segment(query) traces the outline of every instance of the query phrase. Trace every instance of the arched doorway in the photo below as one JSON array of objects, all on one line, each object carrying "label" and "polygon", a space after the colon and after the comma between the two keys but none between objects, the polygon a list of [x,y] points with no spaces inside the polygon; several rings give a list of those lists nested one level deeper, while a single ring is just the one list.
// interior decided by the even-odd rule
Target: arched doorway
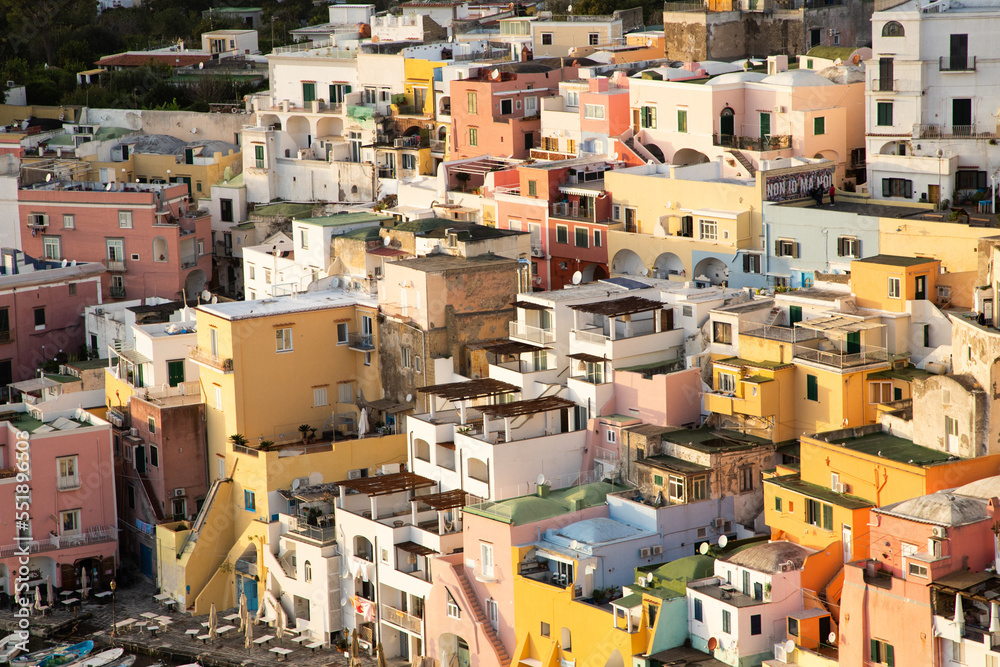
[{"label": "arched doorway", "polygon": [[719,259],[714,257],[707,257],[699,262],[695,267],[694,272],[694,279],[697,281],[705,281],[709,282],[713,285],[720,285],[728,280],[728,274],[725,263]]},{"label": "arched doorway", "polygon": [[622,249],[616,253],[612,262],[611,273],[618,275],[642,275],[646,269],[641,259],[634,251],[627,249]]},{"label": "arched doorway", "polygon": [[278,116],[270,114],[263,114],[259,116],[259,126],[266,128],[272,128],[278,132],[282,129],[282,124]]},{"label": "arched doorway", "polygon": [[720,123],[719,127],[720,141],[720,145],[732,147],[735,133],[735,113],[731,107],[727,106],[720,112]]},{"label": "arched doorway", "polygon": [[672,164],[679,166],[683,166],[706,163],[710,161],[707,155],[697,150],[685,148],[676,152],[673,157]]},{"label": "arched doorway", "polygon": [[604,266],[600,264],[586,264],[581,271],[582,275],[581,283],[588,283],[604,279],[608,277],[608,273]]},{"label": "arched doorway", "polygon": [[683,276],[685,272],[684,265],[680,258],[676,254],[669,252],[664,252],[657,257],[654,266],[654,277],[663,279],[667,279],[671,276]]},{"label": "arched doorway", "polygon": [[299,149],[304,149],[309,148],[312,140],[309,121],[305,118],[300,116],[293,116],[288,119],[286,127],[289,134]]},{"label": "arched doorway", "polygon": [[440,636],[439,641],[440,664],[444,667],[470,667],[471,661],[469,645],[465,639],[459,636],[451,633],[445,633]]},{"label": "arched doorway", "polygon": [[354,556],[366,561],[373,562],[373,558],[374,552],[372,542],[362,535],[357,535],[354,539]]},{"label": "arched doorway", "polygon": [[204,289],[206,282],[206,275],[204,271],[200,269],[195,269],[189,273],[185,280],[185,291],[189,297],[199,293]]},{"label": "arched doorway", "polygon": [[654,143],[644,143],[640,142],[643,147],[657,160],[661,163],[663,163],[666,161],[663,153],[661,149]]}]

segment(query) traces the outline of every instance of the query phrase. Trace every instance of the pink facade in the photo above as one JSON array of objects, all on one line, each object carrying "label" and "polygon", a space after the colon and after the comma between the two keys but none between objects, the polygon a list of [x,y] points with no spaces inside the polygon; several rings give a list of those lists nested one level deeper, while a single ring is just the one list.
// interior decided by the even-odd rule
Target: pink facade
[{"label": "pink facade", "polygon": [[[15,419],[0,425],[0,505],[4,510],[0,514],[0,590],[12,592],[19,566],[26,564],[30,572],[30,586],[44,585],[47,577],[59,588],[79,588],[84,568],[90,589],[104,589],[115,575],[118,527],[115,503],[114,462],[110,424],[82,410],[46,415],[45,425],[56,424],[53,430],[39,432],[42,423],[21,404],[11,404],[6,408],[19,414]],[[20,458],[19,431],[27,434],[31,497],[25,510],[30,520],[30,554],[23,556],[18,548],[20,513],[14,514],[15,503],[20,502],[17,475]],[[78,427],[59,430],[58,418],[73,420]]]},{"label": "pink facade", "polygon": [[[514,581],[518,564],[512,561],[512,547],[535,541],[540,533],[586,519],[608,516],[608,505],[602,504],[576,512],[570,512],[540,521],[518,525],[467,513],[463,514],[463,552],[435,558],[431,561],[434,586],[425,603],[425,618],[427,642],[426,655],[441,661],[440,646],[446,642],[445,636],[454,635],[465,640],[469,645],[471,661],[470,667],[502,667],[498,653],[493,649],[486,632],[486,624],[477,622],[472,611],[472,606],[460,579],[465,580],[475,596],[479,609],[485,610],[487,600],[493,599],[498,605],[498,627],[496,634],[509,657],[513,654],[517,644],[514,619]],[[492,581],[476,575],[481,569],[481,546],[484,542],[493,546],[494,574]],[[460,619],[447,615],[447,597],[450,592],[462,610]]]},{"label": "pink facade", "polygon": [[[630,125],[630,101],[627,77],[619,77],[614,85],[608,78],[589,78],[589,90],[579,94],[580,108],[580,128],[583,135],[594,134],[616,137],[626,132]],[[587,104],[605,106],[603,119],[587,118],[586,109]]]},{"label": "pink facade", "polygon": [[[101,275],[105,270],[97,263],[64,268],[33,261],[36,269],[29,273],[7,274],[6,270],[0,268],[0,387],[37,376],[37,369],[45,362],[56,358],[59,353],[76,354],[85,344],[83,310],[88,306],[101,303]],[[10,255],[6,250],[5,255],[24,259],[24,254]]]},{"label": "pink facade", "polygon": [[[840,609],[840,641],[839,664],[848,667],[859,667],[875,664],[870,655],[873,640],[893,646],[896,665],[928,664],[928,659],[935,651],[930,583],[952,573],[962,571],[981,572],[994,563],[994,535],[991,528],[1000,516],[1000,501],[993,497],[988,503],[988,518],[961,525],[942,526],[934,522],[891,515],[885,511],[912,501],[872,511],[869,536],[871,559],[846,563],[844,585]],[[919,574],[911,571],[911,563],[917,566]],[[927,497],[948,497],[944,492]],[[932,558],[929,549],[939,550]],[[915,551],[912,558],[905,555]]]},{"label": "pink facade", "polygon": [[[556,67],[548,71],[509,72],[483,67],[478,76],[451,82],[452,140],[452,157],[457,159],[485,155],[501,156],[525,159],[540,137],[540,118],[541,98],[557,94],[559,81],[576,77],[578,66],[571,65],[563,68]],[[531,66],[533,70],[539,66],[529,62],[516,67]]]},{"label": "pink facade", "polygon": [[135,299],[152,297],[179,298],[185,288],[189,297],[201,291],[212,272],[210,216],[204,211],[190,209],[186,184],[159,185],[128,184],[123,191],[108,191],[99,183],[40,183],[18,190],[19,212],[24,251],[32,256],[102,263],[109,269],[102,280],[105,299]]},{"label": "pink facade", "polygon": [[[667,374],[654,375],[647,380],[641,373],[618,370],[614,373],[615,399],[614,413],[636,415],[643,423],[662,425],[681,426],[700,422],[701,413],[702,382],[700,369],[696,367]],[[629,411],[638,408],[638,413]]]}]

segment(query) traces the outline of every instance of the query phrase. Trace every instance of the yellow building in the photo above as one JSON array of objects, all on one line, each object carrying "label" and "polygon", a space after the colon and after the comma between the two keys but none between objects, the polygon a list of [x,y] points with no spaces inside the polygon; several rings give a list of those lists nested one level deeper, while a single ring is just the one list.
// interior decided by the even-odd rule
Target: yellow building
[{"label": "yellow building", "polygon": [[[200,367],[199,381],[206,404],[210,476],[217,478],[194,525],[173,524],[158,536],[160,550],[174,550],[176,558],[161,558],[161,578],[161,588],[195,613],[204,613],[213,601],[225,608],[235,601],[235,565],[252,543],[256,549],[277,535],[277,492],[303,476],[318,484],[345,478],[351,470],[366,471],[407,460],[404,435],[358,438],[359,406],[381,398],[374,299],[360,294],[334,291],[306,293],[266,300],[201,305],[197,311],[198,345],[188,357]],[[381,426],[373,415],[369,424],[369,434]],[[263,555],[253,561],[262,564]]]}]

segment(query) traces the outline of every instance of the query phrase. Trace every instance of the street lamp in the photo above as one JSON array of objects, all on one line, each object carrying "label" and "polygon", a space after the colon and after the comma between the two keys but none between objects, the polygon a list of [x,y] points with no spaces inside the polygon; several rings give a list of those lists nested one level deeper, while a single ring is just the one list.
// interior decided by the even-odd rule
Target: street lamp
[{"label": "street lamp", "polygon": [[113,608],[112,621],[111,636],[113,637],[117,634],[116,611],[116,597],[115,593],[117,585],[115,580],[110,581],[110,588],[112,592],[112,602]]}]

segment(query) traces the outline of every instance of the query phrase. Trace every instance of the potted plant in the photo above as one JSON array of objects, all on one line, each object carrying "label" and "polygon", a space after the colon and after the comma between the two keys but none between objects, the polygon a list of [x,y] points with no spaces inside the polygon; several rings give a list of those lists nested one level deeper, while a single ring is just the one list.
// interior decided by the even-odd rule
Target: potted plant
[{"label": "potted plant", "polygon": [[259,444],[259,449],[263,451],[270,451],[274,445],[274,441],[268,440],[262,440]]},{"label": "potted plant", "polygon": [[247,438],[241,434],[236,434],[229,436],[229,440],[234,446],[238,446],[245,447],[248,442]]},{"label": "potted plant", "polygon": [[308,443],[309,439],[310,428],[312,428],[307,424],[302,424],[297,428],[301,435],[301,440],[303,444]]}]

